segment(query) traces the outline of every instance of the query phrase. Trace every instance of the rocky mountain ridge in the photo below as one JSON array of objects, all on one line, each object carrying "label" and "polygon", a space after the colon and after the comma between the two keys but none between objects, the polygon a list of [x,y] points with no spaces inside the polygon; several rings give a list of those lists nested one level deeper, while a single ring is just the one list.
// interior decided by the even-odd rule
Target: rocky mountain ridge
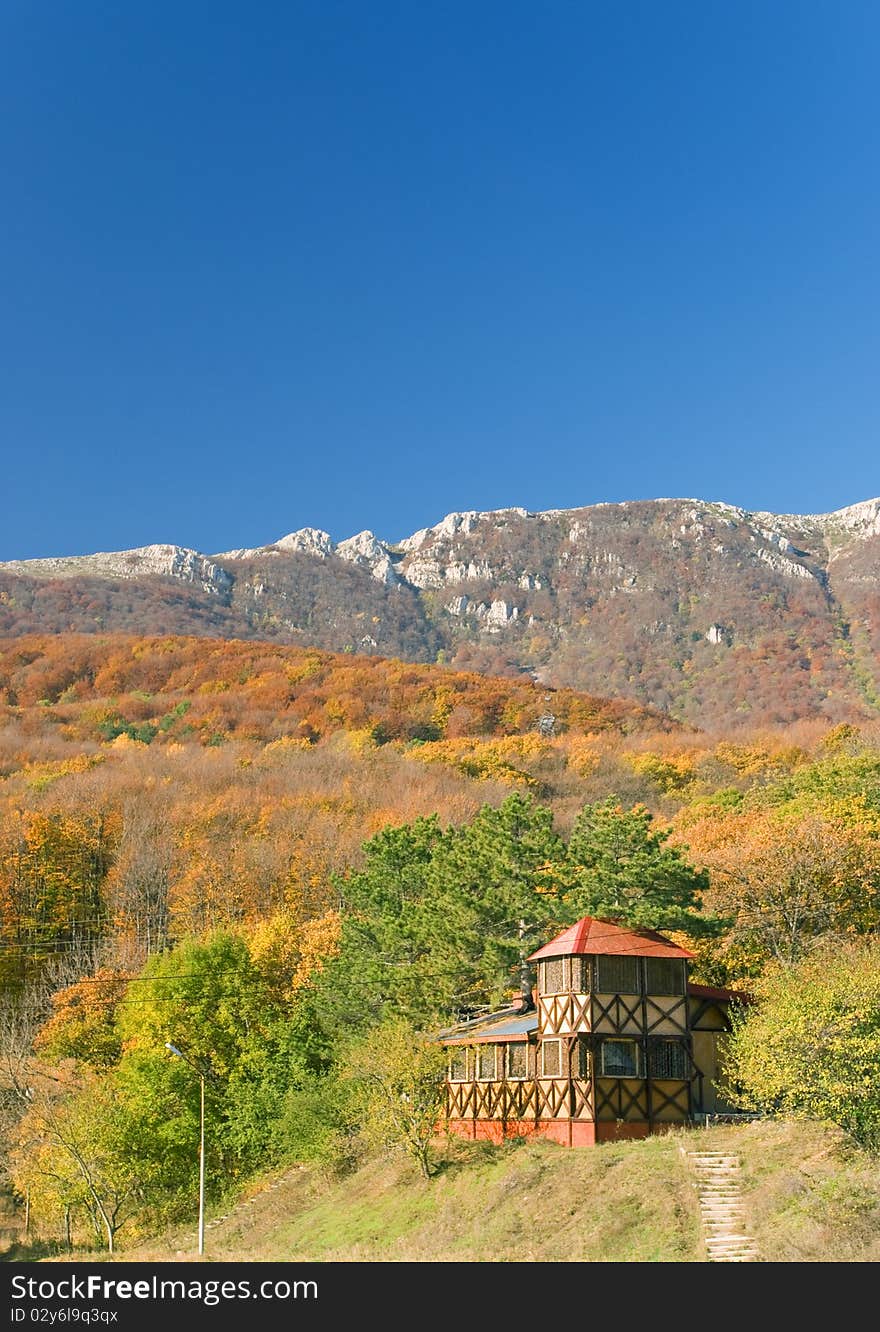
[{"label": "rocky mountain ridge", "polygon": [[187,632],[309,643],[328,648],[450,662],[486,672],[528,672],[542,682],[637,698],[697,724],[765,724],[807,717],[839,718],[871,715],[880,708],[880,498],[819,515],[780,515],[695,499],[663,499],[534,512],[521,508],[456,512],[398,542],[385,542],[368,530],[336,543],[321,529],[301,528],[263,546],[207,554],[171,545],[0,564],[0,633],[142,629]]}]

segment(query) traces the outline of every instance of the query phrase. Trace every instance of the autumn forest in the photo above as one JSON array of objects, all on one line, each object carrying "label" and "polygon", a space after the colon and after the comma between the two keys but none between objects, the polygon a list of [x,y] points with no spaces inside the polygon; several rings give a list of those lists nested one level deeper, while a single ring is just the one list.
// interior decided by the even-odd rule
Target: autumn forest
[{"label": "autumn forest", "polygon": [[[374,1025],[403,1018],[424,1029],[464,1008],[502,1001],[516,989],[524,917],[536,941],[560,923],[614,904],[625,919],[666,929],[697,952],[696,977],[712,984],[759,985],[763,976],[800,965],[820,945],[859,949],[880,925],[880,724],[806,723],[733,737],[696,730],[648,708],[513,678],[494,678],[373,657],[200,638],[59,635],[0,643],[0,969],[4,1001],[3,1111],[11,1189],[27,1193],[46,1234],[113,1244],[118,1229],[135,1233],[192,1205],[185,1142],[195,1108],[182,1071],[166,1058],[163,1044],[186,1030],[194,1052],[212,1063],[224,1127],[208,1165],[215,1197],[280,1151],[335,1158],[352,1148],[357,1106],[333,1072],[354,1036],[368,1041]],[[122,1163],[137,1161],[137,1185]]]}]

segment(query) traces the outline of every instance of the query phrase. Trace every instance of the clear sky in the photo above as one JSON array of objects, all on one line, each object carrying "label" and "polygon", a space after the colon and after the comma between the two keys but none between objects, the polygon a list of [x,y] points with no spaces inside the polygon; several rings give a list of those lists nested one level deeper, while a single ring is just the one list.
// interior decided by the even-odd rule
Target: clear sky
[{"label": "clear sky", "polygon": [[520,505],[534,509],[657,496],[696,496],[785,512],[827,510],[879,494],[880,8],[874,0],[573,0],[256,0],[6,0],[0,7],[0,343],[1,559],[175,542],[207,551],[260,543],[307,524],[341,538],[366,527],[394,540],[457,509]]}]

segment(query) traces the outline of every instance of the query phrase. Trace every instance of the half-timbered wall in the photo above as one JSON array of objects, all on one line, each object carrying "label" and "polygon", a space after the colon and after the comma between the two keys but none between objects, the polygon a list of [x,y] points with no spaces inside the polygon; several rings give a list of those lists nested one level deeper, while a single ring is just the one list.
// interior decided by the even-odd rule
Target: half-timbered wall
[{"label": "half-timbered wall", "polygon": [[565,1121],[595,1122],[614,1134],[612,1122],[645,1133],[651,1125],[688,1120],[692,1112],[692,1085],[697,1074],[692,1051],[685,963],[677,959],[622,956],[544,958],[538,966],[537,1037],[529,1042],[485,1043],[452,1052],[447,1090],[447,1114],[451,1120],[517,1124]]},{"label": "half-timbered wall", "polygon": [[589,993],[592,982],[591,959],[583,957],[550,958],[538,965],[538,1007],[539,1029],[543,1034],[568,1034],[590,1031],[590,1006]]},{"label": "half-timbered wall", "polygon": [[[528,1121],[566,1119],[592,1120],[591,1055],[587,1038],[582,1036],[565,1036],[535,1043],[481,1044],[470,1048],[458,1047],[451,1052],[446,1100],[447,1118],[465,1120]],[[498,1074],[493,1081],[479,1077],[481,1069],[492,1066]]]},{"label": "half-timbered wall", "polygon": [[596,989],[591,996],[591,1025],[594,1042],[594,1101],[597,1121],[652,1122],[684,1121],[691,1115],[691,1081],[694,1070],[691,1052],[686,968],[678,959],[602,956],[596,958]]}]

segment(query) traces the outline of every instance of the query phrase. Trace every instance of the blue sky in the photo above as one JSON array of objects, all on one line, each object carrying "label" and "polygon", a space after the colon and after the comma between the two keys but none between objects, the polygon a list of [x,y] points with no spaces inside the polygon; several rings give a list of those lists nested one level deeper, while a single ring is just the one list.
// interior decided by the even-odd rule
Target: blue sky
[{"label": "blue sky", "polygon": [[174,542],[210,551],[269,540],[302,525],[322,526],[338,539],[367,526],[392,540],[459,508],[558,507],[629,498],[689,495],[784,511],[823,511],[878,494],[880,147],[880,10],[874,2],[665,0],[663,4],[493,0],[477,3],[300,2],[7,0],[0,11],[0,281],[0,446],[4,495],[0,559]]}]

